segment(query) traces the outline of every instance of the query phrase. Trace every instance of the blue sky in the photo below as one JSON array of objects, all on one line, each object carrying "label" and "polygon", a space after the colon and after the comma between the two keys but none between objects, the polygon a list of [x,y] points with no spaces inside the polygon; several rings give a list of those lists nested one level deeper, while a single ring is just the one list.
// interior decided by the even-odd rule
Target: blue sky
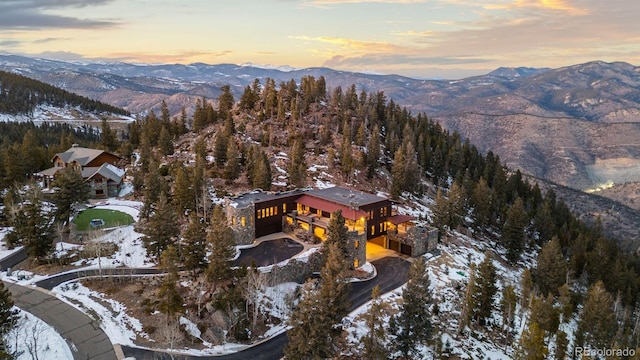
[{"label": "blue sky", "polygon": [[423,77],[457,78],[485,73],[501,66],[559,67],[595,60],[620,61],[640,65],[640,28],[637,17],[640,13],[640,0],[499,0],[479,1],[457,0],[125,0],[1,0],[0,5],[0,52],[70,60],[100,60],[157,63],[253,63],[300,67],[327,66],[337,69]]}]

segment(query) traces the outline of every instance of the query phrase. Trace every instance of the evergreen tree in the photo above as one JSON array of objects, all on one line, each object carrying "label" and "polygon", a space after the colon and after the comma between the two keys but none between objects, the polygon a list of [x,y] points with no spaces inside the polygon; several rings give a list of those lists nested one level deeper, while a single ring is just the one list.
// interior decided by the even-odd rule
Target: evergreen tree
[{"label": "evergreen tree", "polygon": [[81,172],[70,167],[68,167],[59,172],[51,186],[55,189],[52,197],[53,201],[56,205],[56,215],[61,222],[69,223],[69,219],[71,215],[72,206],[76,204],[85,202],[89,199],[90,186],[82,177]]},{"label": "evergreen tree", "polygon": [[144,226],[145,237],[143,237],[143,242],[149,254],[157,259],[159,259],[162,252],[170,245],[174,244],[180,232],[173,206],[169,202],[165,195],[162,194],[157,208]]},{"label": "evergreen tree", "polygon": [[231,111],[233,107],[234,103],[234,98],[229,85],[223,85],[221,88],[222,93],[218,96],[218,104],[219,106],[218,115],[222,118],[226,120],[231,118]]},{"label": "evergreen tree", "polygon": [[544,245],[537,257],[537,264],[532,273],[534,281],[537,285],[539,291],[543,294],[551,293],[557,296],[558,292],[558,289],[565,283],[567,271],[567,264],[562,254],[559,242],[557,238],[555,238]]},{"label": "evergreen tree", "polygon": [[484,178],[480,178],[473,189],[470,200],[470,204],[473,209],[474,219],[474,224],[477,230],[482,230],[490,223],[491,209],[491,190]]},{"label": "evergreen tree", "polygon": [[183,307],[183,300],[177,289],[176,284],[179,278],[178,273],[178,255],[177,251],[173,245],[169,245],[162,253],[160,257],[160,262],[161,268],[165,274],[158,294],[159,300],[159,309],[169,318],[173,318]]},{"label": "evergreen tree", "polygon": [[4,204],[12,209],[8,211],[10,215],[9,222],[13,229],[7,234],[6,239],[10,246],[23,245],[26,247],[28,255],[40,260],[49,255],[53,248],[53,240],[51,234],[50,221],[49,217],[45,214],[41,200],[42,194],[38,184],[31,183],[24,198],[17,203],[12,204],[6,203]]},{"label": "evergreen tree", "polygon": [[367,170],[367,178],[372,179],[379,165],[380,149],[380,130],[377,124],[374,127],[367,144],[367,154],[366,158]]},{"label": "evergreen tree", "polygon": [[227,184],[231,184],[239,176],[240,172],[240,163],[238,147],[234,141],[229,141],[226,154],[227,161],[224,166],[223,173],[223,177],[226,181]]},{"label": "evergreen tree", "polygon": [[10,292],[5,286],[3,282],[0,282],[0,359],[13,359],[13,356],[9,352],[7,344],[7,335],[13,330],[17,323],[19,318],[19,311],[13,308],[14,304]]},{"label": "evergreen tree", "polygon": [[307,283],[304,288],[302,298],[292,313],[289,322],[291,328],[287,333],[289,341],[285,349],[285,357],[292,359],[318,359],[333,358],[336,350],[334,342],[337,341],[342,331],[341,323],[344,316],[348,314],[349,307],[347,299],[350,284],[346,281],[346,270],[343,257],[336,243],[331,243],[327,248],[327,253],[321,272],[320,290],[314,290],[312,283]]},{"label": "evergreen tree", "polygon": [[405,168],[406,168],[407,160],[405,156],[405,153],[401,147],[395,151],[392,165],[391,174],[391,182],[390,195],[392,199],[398,199],[399,197],[406,188],[407,184]]},{"label": "evergreen tree", "polygon": [[529,303],[531,299],[531,295],[533,291],[534,286],[531,272],[528,267],[523,270],[522,276],[520,280],[521,294],[521,307],[525,308],[529,306]]},{"label": "evergreen tree", "polygon": [[554,334],[557,330],[559,325],[559,314],[554,305],[555,300],[551,294],[546,297],[542,297],[540,298],[534,297],[531,307],[530,321],[537,323],[541,329],[550,334]]},{"label": "evergreen tree", "polygon": [[562,360],[566,359],[567,352],[569,343],[567,336],[567,334],[563,331],[559,329],[556,333],[556,345],[554,351],[554,360]]},{"label": "evergreen tree", "polygon": [[267,191],[271,188],[272,177],[270,163],[268,158],[264,152],[260,151],[257,156],[255,172],[253,178],[253,188],[260,189]]},{"label": "evergreen tree", "polygon": [[587,345],[593,348],[602,348],[611,346],[616,330],[616,316],[613,310],[613,300],[610,294],[606,290],[601,280],[589,288],[578,326],[575,345]]},{"label": "evergreen tree", "polygon": [[502,242],[507,250],[507,259],[512,263],[516,263],[518,260],[525,246],[524,230],[528,222],[528,217],[521,198],[517,198],[513,204],[509,207],[504,225],[502,229]]},{"label": "evergreen tree", "polygon": [[209,264],[206,270],[207,280],[214,282],[214,287],[230,279],[233,275],[231,267],[231,260],[235,254],[235,248],[234,235],[232,229],[228,225],[223,209],[219,206],[215,206],[211,217],[209,229],[207,235],[207,242],[209,254]]},{"label": "evergreen tree", "polygon": [[544,331],[535,322],[531,322],[528,328],[523,332],[519,341],[515,357],[516,360],[545,360],[548,353],[548,349],[545,343],[544,336]]},{"label": "evergreen tree", "polygon": [[290,162],[288,168],[288,180],[289,184],[296,188],[303,186],[306,178],[306,165],[304,159],[305,153],[305,149],[304,142],[300,139],[294,140],[290,154]]},{"label": "evergreen tree", "polygon": [[402,294],[403,300],[399,313],[392,318],[390,325],[391,333],[395,334],[395,340],[394,342],[396,350],[401,352],[405,358],[415,355],[415,351],[418,345],[425,344],[430,340],[433,333],[433,326],[431,322],[431,314],[429,308],[432,298],[430,288],[430,281],[426,266],[425,258],[421,257],[412,263],[407,276],[407,282]]},{"label": "evergreen tree", "polygon": [[214,153],[215,163],[218,168],[222,168],[227,160],[227,151],[229,142],[229,137],[219,130],[216,134],[214,145]]},{"label": "evergreen tree", "polygon": [[194,212],[192,212],[189,217],[189,223],[183,233],[183,239],[184,243],[182,256],[185,270],[190,271],[194,278],[197,270],[206,268],[206,237],[207,239],[206,226]]},{"label": "evergreen tree", "polygon": [[443,234],[446,229],[454,229],[461,223],[464,212],[464,206],[463,192],[459,185],[454,181],[449,192],[448,197],[444,196],[441,189],[438,190],[433,208],[433,216],[434,226],[438,228]]},{"label": "evergreen tree", "polygon": [[347,242],[347,236],[348,230],[345,224],[345,220],[340,209],[332,214],[327,227],[326,236],[327,237],[324,246],[326,251],[331,244],[336,244],[346,264],[350,264],[351,252]]},{"label": "evergreen tree", "polygon": [[497,291],[496,282],[497,276],[495,267],[491,260],[491,255],[487,252],[482,263],[478,266],[472,290],[472,304],[470,307],[470,318],[482,325],[491,314],[494,299]]},{"label": "evergreen tree", "polygon": [[196,189],[194,187],[193,180],[190,174],[191,171],[185,168],[183,164],[179,163],[176,170],[174,186],[172,198],[175,205],[177,214],[181,215],[185,215],[187,212],[195,209],[195,193]]},{"label": "evergreen tree", "polygon": [[103,149],[107,151],[113,151],[119,146],[118,141],[106,118],[101,119],[101,144]]},{"label": "evergreen tree", "polygon": [[380,288],[377,284],[372,290],[372,296],[371,304],[368,311],[361,316],[365,323],[367,332],[359,339],[363,346],[362,358],[374,360],[383,360],[389,358],[389,351],[386,344],[387,331],[384,320],[389,314],[389,306],[380,297]]},{"label": "evergreen tree", "polygon": [[169,131],[167,126],[162,126],[160,132],[158,143],[160,152],[163,156],[172,155],[174,152],[171,133]]}]

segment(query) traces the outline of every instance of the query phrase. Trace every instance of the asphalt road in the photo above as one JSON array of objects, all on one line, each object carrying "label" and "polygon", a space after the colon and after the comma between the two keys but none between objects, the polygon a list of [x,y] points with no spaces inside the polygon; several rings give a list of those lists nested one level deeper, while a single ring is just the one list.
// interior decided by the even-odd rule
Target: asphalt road
[{"label": "asphalt road", "polygon": [[114,348],[108,337],[101,329],[98,324],[86,315],[72,306],[40,290],[5,282],[4,284],[12,294],[15,305],[41,319],[54,328],[67,342],[75,360],[116,360],[117,358]]},{"label": "asphalt road", "polygon": [[[216,356],[185,356],[175,355],[172,357],[166,353],[144,349],[122,346],[125,356],[129,357],[133,357],[137,360],[167,360],[171,359],[182,360],[200,359],[201,360],[209,359],[230,360],[244,360],[248,359],[267,360],[272,360],[281,359],[284,354],[283,350],[288,340],[285,332],[264,342],[232,354]],[[352,310],[366,303],[371,298],[371,291],[375,285],[379,285],[381,289],[381,293],[386,293],[399,287],[406,282],[406,277],[410,263],[398,257],[386,257],[372,262],[372,264],[376,267],[378,275],[376,278],[366,281],[353,283],[351,289],[349,299]]]},{"label": "asphalt road", "polygon": [[19,263],[27,259],[27,255],[26,248],[25,249],[24,247],[19,250],[0,260],[0,271],[3,271],[10,267],[13,267]]}]

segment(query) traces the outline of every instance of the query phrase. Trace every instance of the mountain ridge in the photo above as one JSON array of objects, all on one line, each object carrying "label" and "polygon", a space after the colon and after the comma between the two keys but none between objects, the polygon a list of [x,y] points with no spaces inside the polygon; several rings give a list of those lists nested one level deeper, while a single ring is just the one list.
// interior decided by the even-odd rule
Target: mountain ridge
[{"label": "mountain ridge", "polygon": [[256,79],[273,78],[277,84],[305,76],[324,77],[329,88],[356,86],[358,92],[383,92],[386,97],[413,113],[425,113],[450,131],[456,131],[485,151],[494,151],[509,165],[531,175],[582,190],[594,188],[609,180],[617,183],[618,174],[606,180],[592,174],[602,172],[596,159],[613,160],[640,157],[640,145],[633,139],[640,138],[640,69],[629,63],[595,61],[553,69],[520,67],[496,69],[488,74],[455,80],[424,80],[395,75],[381,75],[349,72],[320,67],[283,71],[246,65],[197,63],[188,65],[175,64],[141,65],[122,63],[86,63],[82,65],[60,61],[35,59],[13,55],[0,55],[0,69],[19,72],[65,89],[124,108],[134,113],[158,112],[164,100],[172,114],[178,114],[184,106],[189,114],[198,98],[216,99],[223,85],[229,85],[236,99]]}]

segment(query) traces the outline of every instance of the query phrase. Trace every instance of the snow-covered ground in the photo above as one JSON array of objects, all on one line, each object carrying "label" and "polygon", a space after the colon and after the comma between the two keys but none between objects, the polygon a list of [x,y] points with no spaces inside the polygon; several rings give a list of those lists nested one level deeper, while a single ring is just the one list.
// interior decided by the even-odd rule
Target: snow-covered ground
[{"label": "snow-covered ground", "polygon": [[19,354],[15,360],[48,359],[67,360],[73,360],[73,355],[71,350],[64,339],[49,325],[43,321],[27,312],[15,307],[19,312],[18,314],[19,318],[17,327],[12,330],[7,337],[7,341],[10,351]]}]

